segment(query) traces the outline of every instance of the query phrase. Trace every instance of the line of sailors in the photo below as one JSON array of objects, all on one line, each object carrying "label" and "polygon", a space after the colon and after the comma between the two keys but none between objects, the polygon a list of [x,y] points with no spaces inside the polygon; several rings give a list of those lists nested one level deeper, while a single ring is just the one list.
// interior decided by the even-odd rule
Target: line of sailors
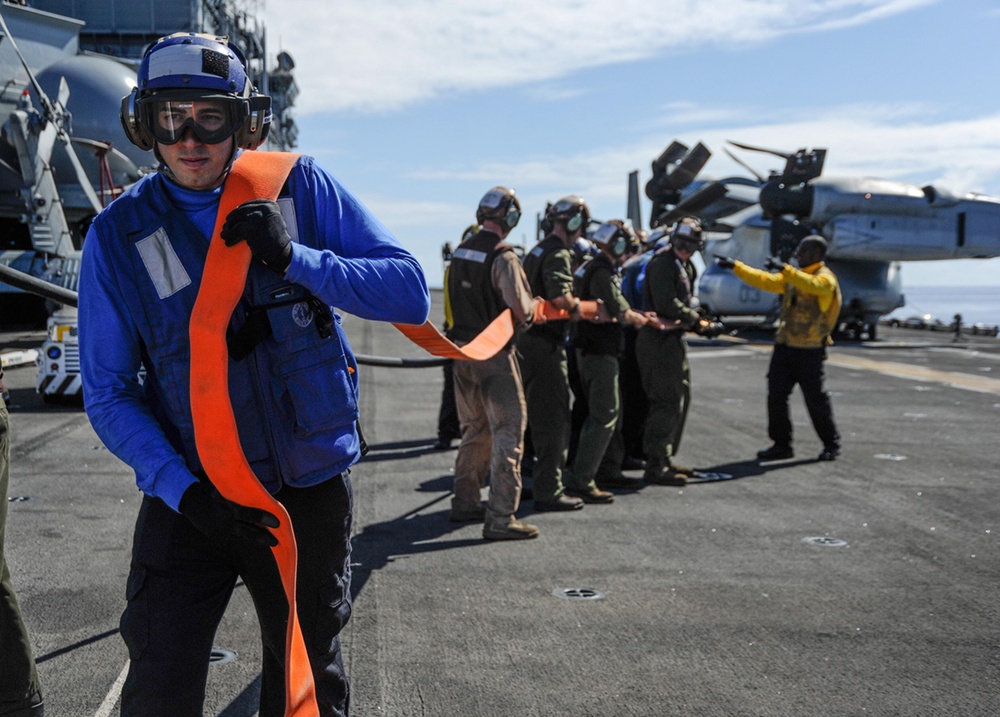
[{"label": "line of sailors", "polygon": [[[683,336],[686,330],[713,335],[720,327],[699,315],[693,293],[697,271],[690,258],[705,245],[701,227],[696,218],[683,217],[667,232],[652,236],[645,245],[629,222],[617,219],[604,222],[586,239],[591,214],[583,198],[571,194],[548,206],[542,224],[544,238],[524,256],[523,264],[512,246],[503,241],[521,218],[521,205],[513,189],[497,186],[484,195],[477,210],[477,226],[470,227],[451,257],[445,276],[446,334],[458,344],[468,342],[508,307],[519,330],[511,344],[493,358],[482,362],[456,362],[451,368],[461,439],[456,458],[451,520],[484,522],[483,538],[497,540],[536,538],[538,529],[515,518],[522,492],[521,468],[526,434],[530,443],[535,511],[576,511],[588,504],[609,504],[615,499],[608,487],[636,487],[644,482],[684,486],[693,471],[675,463],[690,400],[690,376]],[[621,468],[639,457],[645,464],[643,479],[626,477]],[[485,505],[479,498],[488,479],[491,490]],[[623,418],[622,385],[628,390],[627,412]],[[547,306],[566,312],[551,319]],[[450,438],[439,429],[439,446]],[[574,410],[579,433],[574,436]],[[569,468],[571,442],[575,448]]]}]

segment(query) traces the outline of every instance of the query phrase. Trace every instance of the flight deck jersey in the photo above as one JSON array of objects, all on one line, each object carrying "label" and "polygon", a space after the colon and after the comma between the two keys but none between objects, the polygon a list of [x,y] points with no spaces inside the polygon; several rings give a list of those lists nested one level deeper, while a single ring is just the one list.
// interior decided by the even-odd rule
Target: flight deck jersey
[{"label": "flight deck jersey", "polygon": [[[285,484],[302,487],[318,484],[352,465],[359,458],[357,365],[332,304],[364,318],[422,324],[429,309],[429,297],[419,265],[337,181],[304,157],[298,160],[287,182],[288,195],[278,200],[294,243],[292,261],[284,277],[252,260],[244,292],[230,323],[230,339],[253,317],[267,329],[235,356],[230,341],[229,388],[241,444],[254,473],[271,493]],[[139,488],[175,508],[201,466],[195,445],[190,399],[190,351],[188,324],[198,292],[221,191],[197,192],[177,186],[158,172],[138,182],[97,217],[89,232],[82,260],[80,318],[81,361],[87,410],[96,431],[113,452],[135,468]],[[121,335],[90,336],[90,326],[108,327]],[[141,360],[147,376],[141,385],[134,379]]]},{"label": "flight deck jersey", "polygon": [[583,263],[574,274],[574,292],[580,300],[601,300],[613,318],[620,321],[595,323],[588,321],[574,322],[571,329],[572,345],[586,353],[618,356],[623,349],[623,327],[620,318],[630,307],[621,290],[621,279],[615,267],[603,253]]},{"label": "flight deck jersey", "polygon": [[787,264],[781,272],[774,273],[752,268],[741,262],[736,262],[733,273],[750,285],[774,293],[782,293],[782,303],[774,342],[796,348],[818,348],[832,343],[830,336],[836,326],[842,302],[842,296],[836,276],[823,262],[818,262],[799,270]]},{"label": "flight deck jersey", "polygon": [[[572,260],[570,251],[558,236],[550,234],[540,242],[525,256],[523,265],[533,295],[549,300],[572,293],[573,281]],[[529,328],[527,333],[561,344],[568,334],[569,320],[552,320]]]},{"label": "flight deck jersey", "polygon": [[483,230],[461,243],[453,254],[448,271],[447,290],[451,309],[452,323],[447,332],[447,337],[459,343],[465,343],[471,340],[484,329],[507,307],[493,285],[492,272],[494,261],[499,254],[513,250],[495,233]]},{"label": "flight deck jersey", "polygon": [[[699,319],[698,313],[691,308],[694,294],[693,290],[697,277],[697,268],[689,261],[682,261],[674,252],[672,246],[668,245],[656,251],[647,266],[645,279],[643,285],[644,307],[655,312],[658,316],[669,321],[680,321],[683,328],[691,328]],[[647,325],[647,330],[653,331],[658,330],[651,325]]]}]

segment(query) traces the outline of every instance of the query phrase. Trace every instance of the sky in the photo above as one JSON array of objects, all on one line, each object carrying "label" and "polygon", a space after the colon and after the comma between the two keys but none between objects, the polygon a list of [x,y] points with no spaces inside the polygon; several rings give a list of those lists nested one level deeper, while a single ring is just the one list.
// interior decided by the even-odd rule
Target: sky
[{"label": "sky", "polygon": [[[580,194],[598,219],[624,217],[628,172],[639,169],[641,187],[651,176],[650,163],[675,138],[690,146],[701,140],[714,154],[699,178],[748,174],[723,152],[728,140],[784,150],[827,147],[826,176],[871,176],[1000,196],[1000,5],[991,0],[563,0],[559,3],[542,0],[267,0],[260,14],[267,28],[269,52],[287,51],[296,62],[298,151],[314,156],[382,220],[422,264],[431,286],[442,285],[441,244],[457,244],[482,195],[494,184],[514,187],[526,214],[509,240],[529,246],[535,242],[535,214],[566,194]],[[996,285],[1000,259],[905,263],[904,285]],[[780,158],[739,151],[739,156],[762,173],[779,168]],[[643,219],[648,222],[650,203],[643,197]]]}]

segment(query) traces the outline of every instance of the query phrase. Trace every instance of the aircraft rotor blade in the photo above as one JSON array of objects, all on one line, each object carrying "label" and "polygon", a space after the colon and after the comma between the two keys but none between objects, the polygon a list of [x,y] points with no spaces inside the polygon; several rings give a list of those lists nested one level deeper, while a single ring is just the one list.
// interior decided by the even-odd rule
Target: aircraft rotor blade
[{"label": "aircraft rotor blade", "polygon": [[761,183],[765,182],[766,178],[758,172],[750,165],[736,155],[727,148],[724,148],[724,152],[734,161],[739,165],[746,170]]},{"label": "aircraft rotor blade", "polygon": [[770,154],[781,158],[787,160],[793,155],[790,153],[741,143],[730,140],[727,140],[728,143],[738,148],[750,151],[760,152]]},{"label": "aircraft rotor blade", "polygon": [[722,182],[715,181],[707,184],[683,200],[670,210],[661,214],[653,220],[652,227],[667,225],[684,216],[692,215],[697,216],[698,212],[726,196],[727,188]]}]

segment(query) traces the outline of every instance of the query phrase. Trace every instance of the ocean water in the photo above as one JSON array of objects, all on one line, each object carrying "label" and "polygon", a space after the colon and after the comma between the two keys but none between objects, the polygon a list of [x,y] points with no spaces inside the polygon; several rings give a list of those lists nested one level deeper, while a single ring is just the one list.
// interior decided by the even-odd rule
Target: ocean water
[{"label": "ocean water", "polygon": [[997,286],[912,286],[904,283],[905,306],[893,312],[890,317],[904,318],[915,315],[929,314],[947,323],[951,322],[955,314],[961,314],[964,325],[980,322],[992,325],[1000,325],[1000,281]]}]

